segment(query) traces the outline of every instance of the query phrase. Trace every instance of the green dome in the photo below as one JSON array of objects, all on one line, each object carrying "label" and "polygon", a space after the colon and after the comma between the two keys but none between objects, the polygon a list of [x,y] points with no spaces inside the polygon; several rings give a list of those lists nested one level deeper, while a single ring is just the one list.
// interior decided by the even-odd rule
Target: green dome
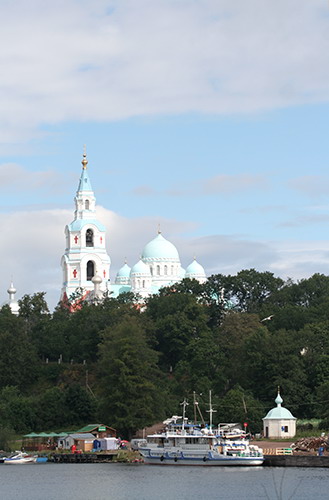
[{"label": "green dome", "polygon": [[125,278],[129,278],[131,269],[127,264],[126,262],[119,270],[117,274],[117,278],[121,278],[119,277]]},{"label": "green dome", "polygon": [[278,392],[278,394],[275,400],[275,402],[277,405],[277,407],[272,409],[269,411],[264,419],[279,419],[277,420],[286,419],[291,419],[296,420],[288,409],[281,406],[283,400],[280,394],[280,392]]},{"label": "green dome", "polygon": [[170,242],[163,237],[160,232],[156,237],[145,246],[142,255],[142,261],[146,262],[166,260],[172,261],[179,262],[179,255],[177,250],[175,246]]},{"label": "green dome", "polygon": [[150,270],[148,266],[141,260],[139,260],[132,268],[130,272],[130,276],[135,275],[151,276]]},{"label": "green dome", "polygon": [[186,278],[187,278],[195,276],[199,276],[206,277],[205,271],[203,267],[194,259],[194,260],[186,269]]},{"label": "green dome", "polygon": [[272,409],[271,409],[266,416],[265,419],[295,419],[289,410],[283,407],[277,407]]}]

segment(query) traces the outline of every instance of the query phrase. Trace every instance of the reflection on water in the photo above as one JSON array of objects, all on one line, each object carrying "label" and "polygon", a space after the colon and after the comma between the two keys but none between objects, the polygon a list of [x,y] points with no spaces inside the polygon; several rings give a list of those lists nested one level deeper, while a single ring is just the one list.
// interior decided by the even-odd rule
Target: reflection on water
[{"label": "reflection on water", "polygon": [[234,500],[238,499],[297,500],[308,500],[317,497],[328,498],[329,484],[329,470],[305,468],[230,467],[150,466],[135,464],[28,464],[19,466],[0,465],[0,486],[1,498],[8,500],[25,498],[23,500],[64,500],[68,499],[91,500],[172,500],[217,499]]}]

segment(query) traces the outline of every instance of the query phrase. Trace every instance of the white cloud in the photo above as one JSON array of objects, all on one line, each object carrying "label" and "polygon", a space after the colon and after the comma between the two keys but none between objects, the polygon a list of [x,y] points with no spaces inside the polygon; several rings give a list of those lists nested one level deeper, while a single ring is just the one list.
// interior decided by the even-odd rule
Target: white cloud
[{"label": "white cloud", "polygon": [[235,113],[254,112],[304,103],[329,101],[329,28],[328,6],[321,0],[276,0],[235,0],[157,0],[119,0],[62,0],[55,2],[40,0],[18,1],[1,3],[0,62],[2,69],[0,87],[1,110],[0,117],[0,137],[3,144],[24,140],[44,134],[43,126],[70,120],[114,120],[132,116],[189,112],[214,113]]},{"label": "white cloud", "polygon": [[325,225],[327,228],[329,221],[329,214],[312,214],[308,215],[300,215],[295,217],[291,219],[278,224],[279,227],[297,227],[314,226],[314,224],[318,224]]},{"label": "white cloud", "polygon": [[[112,261],[111,276],[113,280],[117,271],[123,264],[126,257],[130,266],[137,262],[145,244],[155,236],[160,222],[164,236],[175,244],[179,251],[182,264],[185,268],[195,257],[205,268],[208,275],[217,273],[234,274],[242,269],[255,268],[260,271],[269,271],[285,279],[289,277],[296,279],[306,278],[316,272],[327,274],[329,265],[329,241],[304,242],[296,241],[284,242],[256,241],[240,235],[214,235],[196,238],[184,235],[196,229],[193,223],[168,219],[160,220],[151,217],[145,218],[126,218],[99,206],[97,212],[98,218],[107,226],[107,249]],[[12,278],[17,289],[17,299],[23,295],[43,291],[47,292],[46,297],[51,308],[55,306],[59,298],[62,281],[60,260],[65,248],[64,227],[73,219],[73,210],[60,210],[21,211],[7,214],[0,219],[0,230],[2,237],[2,244],[0,248],[0,259],[3,264],[2,273],[2,287],[0,291],[0,303],[7,300],[6,290]]]},{"label": "white cloud", "polygon": [[267,187],[267,183],[264,177],[260,175],[253,175],[239,174],[235,175],[225,174],[220,174],[210,178],[200,179],[194,182],[188,183],[182,188],[171,187],[170,189],[157,190],[150,186],[146,185],[139,186],[132,190],[132,194],[140,197],[165,195],[173,197],[192,196],[205,196],[221,194],[223,196],[229,196],[256,189],[264,189]]},{"label": "white cloud", "polygon": [[206,195],[217,194],[231,195],[233,193],[239,193],[239,192],[253,189],[257,189],[266,187],[266,183],[264,178],[259,175],[232,175],[222,174],[211,178],[201,183],[201,192]]},{"label": "white cloud", "polygon": [[328,197],[329,193],[329,179],[327,176],[315,175],[305,175],[290,180],[288,184],[293,189],[300,192],[305,195],[309,197],[317,200],[321,197]]},{"label": "white cloud", "polygon": [[55,186],[57,187],[62,174],[59,174],[53,170],[43,171],[30,171],[15,163],[8,163],[0,165],[0,185],[2,190],[10,188],[11,195],[16,191],[27,189],[31,190],[43,188],[50,190]]}]

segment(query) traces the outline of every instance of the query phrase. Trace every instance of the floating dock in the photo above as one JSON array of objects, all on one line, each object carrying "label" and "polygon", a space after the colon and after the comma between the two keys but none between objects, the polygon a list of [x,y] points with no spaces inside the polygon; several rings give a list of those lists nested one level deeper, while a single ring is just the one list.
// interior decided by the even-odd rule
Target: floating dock
[{"label": "floating dock", "polygon": [[318,456],[310,455],[312,456],[302,455],[265,455],[264,458],[265,458],[263,466],[280,467],[316,467],[329,468],[329,456]]},{"label": "floating dock", "polygon": [[55,453],[50,457],[50,461],[57,463],[105,463],[114,461],[117,457],[117,453],[106,454],[104,453],[73,453],[75,454],[69,453]]}]

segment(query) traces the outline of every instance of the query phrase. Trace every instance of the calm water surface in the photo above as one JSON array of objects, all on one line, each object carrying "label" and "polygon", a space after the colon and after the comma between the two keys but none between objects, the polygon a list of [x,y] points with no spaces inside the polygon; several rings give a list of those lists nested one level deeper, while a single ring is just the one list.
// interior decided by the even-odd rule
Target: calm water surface
[{"label": "calm water surface", "polygon": [[184,500],[218,499],[233,500],[239,499],[296,500],[306,500],[318,498],[329,499],[329,469],[295,468],[262,468],[202,467],[148,466],[137,464],[51,464],[0,465],[0,498],[8,500],[17,499],[32,500],[64,500],[68,499],[91,500],[173,500],[177,499]]}]

